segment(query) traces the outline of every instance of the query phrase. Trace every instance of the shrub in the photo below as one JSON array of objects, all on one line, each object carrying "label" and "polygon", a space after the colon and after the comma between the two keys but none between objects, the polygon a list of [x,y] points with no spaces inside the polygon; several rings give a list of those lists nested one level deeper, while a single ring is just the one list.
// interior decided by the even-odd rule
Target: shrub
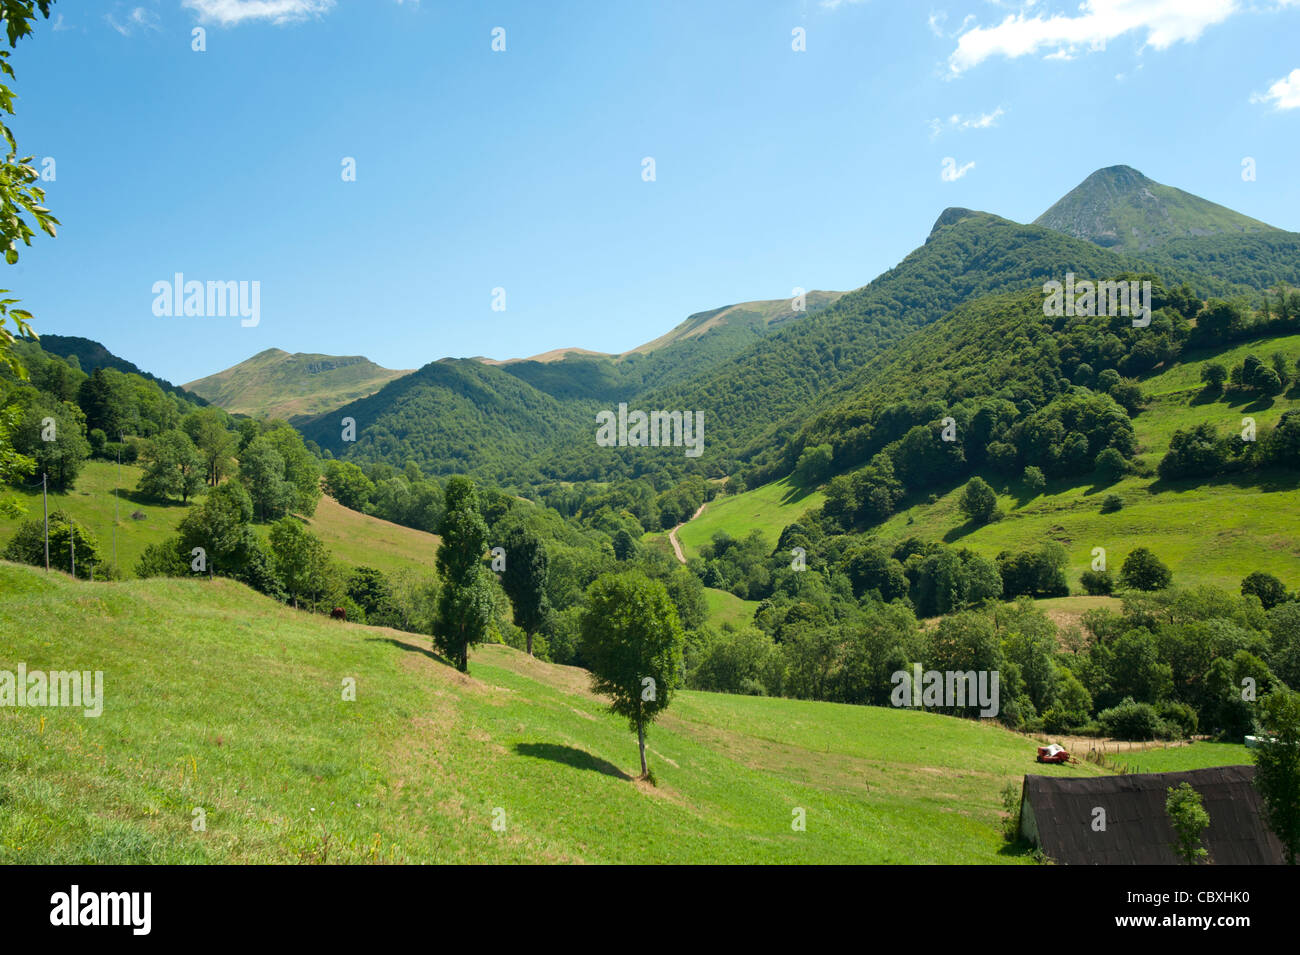
[{"label": "shrub", "polygon": [[1080,580],[1087,594],[1095,596],[1100,595],[1109,595],[1113,593],[1115,585],[1114,576],[1108,571],[1100,571],[1088,570],[1082,574]]},{"label": "shrub", "polygon": [[1110,513],[1118,511],[1123,507],[1123,499],[1119,494],[1113,493],[1109,493],[1103,499],[1101,509],[1101,513]]},{"label": "shrub", "polygon": [[1002,792],[1002,804],[1006,815],[1003,820],[1003,835],[1006,842],[1016,842],[1020,837],[1020,825],[1021,789],[1014,783],[1007,783]]},{"label": "shrub", "polygon": [[1030,465],[1025,468],[1023,476],[1026,486],[1035,493],[1041,492],[1045,488],[1046,482],[1045,477],[1042,471],[1039,467]]},{"label": "shrub", "polygon": [[1176,730],[1177,735],[1188,739],[1196,733],[1199,722],[1195,709],[1188,704],[1172,701],[1161,701],[1155,706],[1156,715],[1172,730]]},{"label": "shrub", "polygon": [[1127,470],[1127,463],[1122,454],[1115,449],[1107,447],[1100,452],[1095,459],[1095,469],[1101,478],[1108,483],[1112,483],[1120,479]]},{"label": "shrub", "polygon": [[1147,703],[1137,703],[1130,697],[1126,697],[1121,703],[1098,714],[1097,719],[1106,734],[1113,737],[1129,740],[1148,740],[1168,737],[1170,733],[1169,727],[1159,716],[1155,707]]}]

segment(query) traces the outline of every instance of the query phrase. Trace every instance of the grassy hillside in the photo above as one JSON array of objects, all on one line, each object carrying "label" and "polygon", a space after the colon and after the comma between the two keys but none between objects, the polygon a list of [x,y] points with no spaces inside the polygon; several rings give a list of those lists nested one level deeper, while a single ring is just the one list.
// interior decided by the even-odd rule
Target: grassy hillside
[{"label": "grassy hillside", "polygon": [[[433,535],[348,510],[325,495],[320,501],[315,515],[307,522],[310,529],[322,539],[336,559],[353,566],[372,566],[387,573],[404,568],[431,571],[439,539]],[[174,533],[188,509],[178,503],[162,504],[133,492],[141,476],[141,469],[125,464],[121,468],[120,518],[117,529],[118,565],[128,576],[148,544],[160,542]],[[117,468],[115,463],[87,460],[73,492],[49,495],[49,510],[64,509],[97,536],[106,557],[113,558],[114,490]],[[0,515],[0,545],[8,540],[23,520],[41,517],[42,510],[40,488],[15,491],[14,496],[24,502],[28,513],[18,520]],[[264,535],[269,525],[257,525]],[[143,514],[143,520],[131,517],[136,512]]]},{"label": "grassy hillside", "polygon": [[[1271,475],[1263,488],[1254,484],[1165,482],[1156,490],[1154,479],[1130,477],[1108,487],[1052,482],[1040,496],[1030,497],[1018,481],[1009,486],[1011,493],[999,495],[999,505],[1007,512],[1004,520],[973,529],[957,509],[958,488],[940,497],[934,505],[923,501],[887,520],[877,531],[883,540],[894,541],[911,535],[956,543],[991,557],[1004,550],[1029,550],[1049,539],[1063,543],[1071,560],[1067,574],[1072,588],[1079,587],[1079,575],[1091,565],[1093,547],[1105,547],[1109,567],[1117,572],[1124,557],[1138,546],[1148,547],[1171,568],[1176,585],[1208,583],[1234,590],[1251,570],[1265,570],[1290,583],[1300,581],[1300,475]],[[1100,511],[1102,497],[1114,491],[1126,501],[1122,510],[1104,515]]]},{"label": "grassy hillside", "polygon": [[700,547],[709,543],[716,532],[724,531],[734,537],[741,538],[758,529],[774,548],[784,527],[796,521],[807,509],[820,507],[825,497],[820,491],[806,492],[790,483],[789,479],[783,479],[738,495],[720,497],[709,503],[701,516],[678,529],[678,537],[688,558],[697,555]]},{"label": "grassy hillside", "polygon": [[[1300,582],[1300,475],[1287,471],[1264,471],[1217,480],[1201,479],[1177,481],[1131,475],[1110,486],[1067,479],[1050,482],[1042,494],[1032,495],[1021,482],[985,475],[996,488],[1007,488],[998,500],[1007,517],[994,524],[972,529],[956,506],[960,487],[940,496],[936,502],[912,500],[878,529],[883,540],[897,540],[910,535],[959,543],[992,557],[1002,550],[1030,549],[1046,538],[1061,542],[1069,551],[1071,586],[1090,565],[1092,547],[1106,547],[1109,565],[1117,569],[1125,554],[1139,546],[1149,547],[1170,566],[1179,584],[1209,583],[1235,590],[1244,576],[1252,570],[1265,570],[1288,582]],[[1152,467],[1166,454],[1173,431],[1211,422],[1221,433],[1240,433],[1243,416],[1252,416],[1260,429],[1274,426],[1285,410],[1300,408],[1300,393],[1294,391],[1265,400],[1212,400],[1203,392],[1199,377],[1204,363],[1218,361],[1230,367],[1252,352],[1266,361],[1275,350],[1284,353],[1292,366],[1300,354],[1300,334],[1235,346],[1219,353],[1193,353],[1184,361],[1141,382],[1151,401],[1133,420],[1143,459]],[[1101,499],[1112,492],[1124,498],[1123,510],[1102,515]]]},{"label": "grassy hillside", "polygon": [[[284,608],[232,582],[152,581],[92,585],[0,563],[0,659],[35,669],[87,668],[104,671],[106,703],[99,719],[66,709],[0,709],[0,862],[584,861],[589,862],[1007,862],[996,828],[1000,788],[1029,771],[1090,775],[1096,767],[1036,768],[1033,741],[990,725],[915,712],[683,692],[648,739],[658,787],[635,782],[636,746],[626,727],[587,692],[585,674],[492,646],[475,654],[468,679],[432,658],[421,637],[336,622]],[[791,831],[793,808],[807,810],[807,832]],[[356,702],[341,700],[343,678],[356,678]],[[206,832],[190,828],[196,806],[206,810]],[[495,808],[505,811],[506,831],[492,830]]]},{"label": "grassy hillside", "polygon": [[272,347],[232,367],[186,384],[186,388],[228,411],[252,416],[290,419],[299,416],[323,413],[378,391],[386,383],[411,371],[382,368],[362,356],[339,357],[320,354],[289,353]]},{"label": "grassy hillside", "polygon": [[750,623],[759,605],[758,601],[745,600],[729,592],[714,588],[705,588],[704,592],[708,623],[716,628],[728,623],[741,627]]}]

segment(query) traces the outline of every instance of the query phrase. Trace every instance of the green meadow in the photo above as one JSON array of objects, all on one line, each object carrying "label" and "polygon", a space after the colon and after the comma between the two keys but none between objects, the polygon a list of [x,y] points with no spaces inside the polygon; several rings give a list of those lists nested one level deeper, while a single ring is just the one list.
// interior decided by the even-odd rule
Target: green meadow
[{"label": "green meadow", "polygon": [[[0,564],[0,668],[102,670],[105,708],[97,719],[73,709],[0,707],[0,863],[283,862],[818,862],[983,863],[1028,861],[1006,850],[998,832],[1001,790],[1028,772],[1095,774],[1095,766],[1047,767],[1034,763],[1036,741],[993,725],[920,712],[682,691],[648,737],[655,786],[638,780],[635,738],[589,691],[584,671],[544,663],[501,645],[478,650],[465,677],[435,658],[426,637],[338,622],[289,609],[230,581],[152,580],[94,584],[11,564]],[[346,680],[355,681],[355,701],[343,699]]]}]

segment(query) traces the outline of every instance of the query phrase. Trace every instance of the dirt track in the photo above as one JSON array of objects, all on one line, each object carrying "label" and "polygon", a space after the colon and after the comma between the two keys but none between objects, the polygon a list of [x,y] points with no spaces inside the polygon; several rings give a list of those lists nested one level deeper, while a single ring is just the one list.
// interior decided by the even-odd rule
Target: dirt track
[{"label": "dirt track", "polygon": [[[686,560],[682,547],[677,537],[677,530],[687,522],[682,522],[670,530],[669,539],[677,559],[680,563],[685,564]],[[701,504],[690,520],[698,518],[704,511],[708,504]]]}]

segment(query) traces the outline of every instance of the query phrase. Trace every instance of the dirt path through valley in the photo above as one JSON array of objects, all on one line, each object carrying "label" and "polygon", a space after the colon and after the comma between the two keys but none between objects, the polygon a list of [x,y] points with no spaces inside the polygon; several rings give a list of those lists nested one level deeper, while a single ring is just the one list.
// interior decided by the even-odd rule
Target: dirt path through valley
[{"label": "dirt path through valley", "polygon": [[[685,564],[686,560],[683,549],[680,542],[677,537],[677,530],[687,522],[683,522],[677,525],[670,531],[669,538],[677,559],[680,563]],[[698,518],[704,511],[708,504],[701,504],[690,520]]]}]

